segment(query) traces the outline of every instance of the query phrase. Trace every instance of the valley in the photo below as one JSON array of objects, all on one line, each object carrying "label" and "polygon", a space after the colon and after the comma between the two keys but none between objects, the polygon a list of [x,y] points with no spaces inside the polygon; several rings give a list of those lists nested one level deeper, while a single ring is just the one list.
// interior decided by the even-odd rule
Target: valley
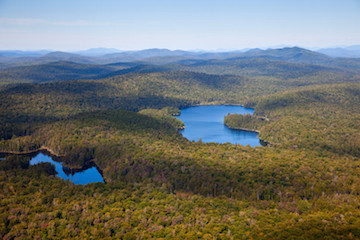
[{"label": "valley", "polygon": [[[79,185],[57,178],[55,169],[50,163],[30,164],[30,157],[25,155],[10,155],[0,162],[0,235],[3,239],[30,238],[56,239],[115,238],[124,239],[169,238],[186,239],[310,239],[329,237],[334,239],[359,238],[360,174],[360,85],[359,58],[338,58],[296,47],[242,52],[208,53],[157,50],[121,53],[91,57],[78,54],[50,53],[41,56],[0,58],[5,65],[0,69],[0,152],[27,152],[46,147],[61,157],[61,161],[66,167],[81,168],[92,162],[100,169],[105,182]],[[240,105],[254,109],[253,115],[224,114],[222,121],[230,128],[257,130],[259,138],[270,144],[266,146],[200,141],[185,138],[178,129],[188,130],[180,116],[188,107],[203,106],[205,118],[212,119],[208,105]]]}]

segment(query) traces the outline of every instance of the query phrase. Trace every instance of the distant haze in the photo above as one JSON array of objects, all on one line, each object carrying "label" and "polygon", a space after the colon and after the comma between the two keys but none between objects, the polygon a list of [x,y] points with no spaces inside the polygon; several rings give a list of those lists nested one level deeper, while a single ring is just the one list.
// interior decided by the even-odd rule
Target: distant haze
[{"label": "distant haze", "polygon": [[[121,50],[135,50],[153,48],[159,48],[191,50],[197,49],[204,50],[233,50],[237,49],[294,46],[309,48],[317,48],[342,47],[360,44],[360,1],[356,0],[309,0],[299,1],[277,0],[272,1],[266,0],[247,1],[243,0],[230,0],[226,1],[214,0],[181,1],[149,0],[118,1],[114,0],[99,1],[91,0],[82,0],[72,1],[68,0],[56,1],[39,0],[35,1],[21,0],[1,0],[0,5],[0,49],[38,50],[43,49],[75,52],[91,48],[113,48]],[[85,52],[90,55],[96,55],[106,50],[96,50]]]}]

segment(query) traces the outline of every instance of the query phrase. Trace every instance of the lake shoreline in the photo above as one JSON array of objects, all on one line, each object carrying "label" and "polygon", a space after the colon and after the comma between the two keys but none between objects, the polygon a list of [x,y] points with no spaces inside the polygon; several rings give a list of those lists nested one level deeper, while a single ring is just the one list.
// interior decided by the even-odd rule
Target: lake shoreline
[{"label": "lake shoreline", "polygon": [[[223,124],[230,129],[235,130],[239,130],[243,131],[254,132],[260,134],[260,131],[258,130],[243,128],[236,128],[230,127],[226,124]],[[262,146],[269,146],[274,145],[269,142],[260,138],[259,139]]]},{"label": "lake shoreline", "polygon": [[259,134],[261,132],[259,131],[254,129],[242,128],[236,128],[230,127],[226,124],[224,123],[225,126],[232,130],[239,130],[251,132],[254,132]]},{"label": "lake shoreline", "polygon": [[257,137],[259,132],[257,130],[249,129],[232,129],[227,127],[224,123],[224,117],[229,113],[252,114],[256,110],[252,108],[247,108],[241,105],[230,104],[228,105],[212,105],[210,104],[202,105],[203,104],[190,107],[182,108],[181,113],[177,118],[185,123],[185,129],[179,132],[190,141],[196,141],[201,138],[204,143],[212,142],[221,144],[224,143],[239,144],[244,146],[249,145],[253,147],[258,146],[264,146],[264,143],[261,143],[259,138]]}]

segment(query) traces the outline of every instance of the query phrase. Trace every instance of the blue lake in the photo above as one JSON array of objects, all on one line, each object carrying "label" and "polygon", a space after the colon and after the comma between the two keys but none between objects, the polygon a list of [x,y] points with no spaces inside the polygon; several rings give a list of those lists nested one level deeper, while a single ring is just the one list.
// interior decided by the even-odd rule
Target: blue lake
[{"label": "blue lake", "polygon": [[97,166],[91,166],[90,168],[77,170],[64,167],[63,167],[61,162],[54,161],[51,157],[46,155],[42,153],[38,153],[37,155],[30,160],[30,165],[34,165],[40,163],[48,162],[54,165],[58,176],[65,180],[68,180],[78,185],[80,184],[84,185],[86,184],[100,182],[104,183],[104,179],[99,171],[96,167]]},{"label": "blue lake", "polygon": [[230,129],[224,125],[224,118],[228,113],[249,114],[253,114],[254,109],[246,108],[241,106],[225,105],[218,105],[213,106],[198,106],[187,108],[181,110],[181,115],[176,117],[185,123],[185,129],[181,130],[182,135],[191,141],[197,141],[201,138],[202,142],[208,143],[209,142],[240,144],[244,146],[249,145],[252,147],[261,146],[261,144],[257,133],[253,132],[238,130],[234,130]]}]

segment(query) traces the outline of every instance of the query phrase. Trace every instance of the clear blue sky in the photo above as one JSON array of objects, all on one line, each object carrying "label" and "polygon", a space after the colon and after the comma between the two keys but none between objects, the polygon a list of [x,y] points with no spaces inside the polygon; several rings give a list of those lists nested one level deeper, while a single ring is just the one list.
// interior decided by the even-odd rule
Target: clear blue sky
[{"label": "clear blue sky", "polygon": [[20,49],[24,50],[35,49],[70,50],[79,50],[97,47],[110,47],[123,50],[153,48],[186,49],[203,49],[207,50],[224,49],[237,49],[283,45],[288,45],[306,47],[322,47],[356,45],[360,44],[360,0],[205,0],[74,0],[0,0],[0,49]]}]

